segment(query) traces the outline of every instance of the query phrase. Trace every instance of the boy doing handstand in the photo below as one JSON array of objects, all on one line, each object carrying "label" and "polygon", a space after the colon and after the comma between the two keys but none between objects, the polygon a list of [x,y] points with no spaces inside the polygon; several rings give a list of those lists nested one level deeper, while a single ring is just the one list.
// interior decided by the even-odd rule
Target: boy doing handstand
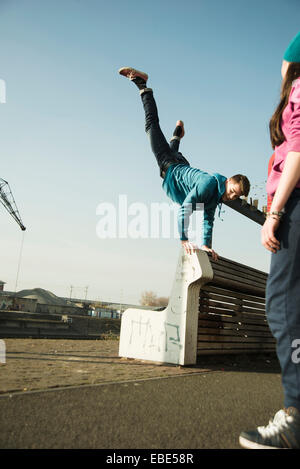
[{"label": "boy doing handstand", "polygon": [[197,204],[204,204],[204,216],[202,242],[201,249],[211,253],[213,259],[217,261],[218,255],[212,248],[212,234],[215,212],[218,204],[236,199],[243,195],[247,196],[250,189],[250,183],[246,176],[238,174],[228,178],[217,173],[210,174],[197,168],[192,168],[189,163],[179,150],[179,143],[184,134],[184,125],[182,121],[178,121],[169,145],[160,128],[157,109],[152,89],[147,87],[148,74],[130,67],[124,67],[119,70],[120,74],[132,81],[139,89],[145,113],[145,129],[150,139],[151,147],[160,169],[160,176],[164,179],[162,187],[171,200],[181,205],[178,214],[178,227],[181,241],[187,253],[191,253],[196,247],[189,241],[187,235],[188,223],[190,215],[197,208]]}]

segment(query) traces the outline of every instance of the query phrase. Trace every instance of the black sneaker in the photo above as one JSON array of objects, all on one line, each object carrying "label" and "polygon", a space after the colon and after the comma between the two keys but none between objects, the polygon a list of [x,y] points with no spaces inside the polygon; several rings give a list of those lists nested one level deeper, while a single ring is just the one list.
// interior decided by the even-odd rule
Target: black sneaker
[{"label": "black sneaker", "polygon": [[279,410],[274,417],[272,421],[271,419],[266,427],[260,426],[255,431],[242,432],[239,438],[239,442],[242,447],[248,449],[300,449],[300,413],[295,407],[288,407],[290,408]]},{"label": "black sneaker", "polygon": [[173,133],[173,136],[171,140],[176,139],[180,140],[185,134],[184,125],[183,121],[179,120],[176,122],[176,126],[175,129]]}]

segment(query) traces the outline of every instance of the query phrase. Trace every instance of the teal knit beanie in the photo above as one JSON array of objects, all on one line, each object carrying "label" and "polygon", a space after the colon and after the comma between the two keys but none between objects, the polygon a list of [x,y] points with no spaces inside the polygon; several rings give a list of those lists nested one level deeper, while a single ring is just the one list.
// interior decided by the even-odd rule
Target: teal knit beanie
[{"label": "teal knit beanie", "polygon": [[284,60],[288,61],[289,62],[300,62],[300,31],[292,40],[289,45],[285,52],[284,56]]}]

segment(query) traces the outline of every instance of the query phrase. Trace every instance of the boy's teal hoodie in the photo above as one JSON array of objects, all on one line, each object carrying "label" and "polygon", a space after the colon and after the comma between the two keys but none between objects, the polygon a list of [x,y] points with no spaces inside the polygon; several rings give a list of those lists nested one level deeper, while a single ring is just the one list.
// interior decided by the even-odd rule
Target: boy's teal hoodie
[{"label": "boy's teal hoodie", "polygon": [[217,173],[209,174],[199,169],[193,168],[187,165],[181,164],[170,165],[166,173],[162,187],[168,196],[175,202],[181,205],[178,214],[178,227],[181,240],[188,240],[186,235],[188,228],[190,215],[197,208],[195,204],[204,203],[204,209],[203,244],[211,248],[212,242],[212,232],[215,212],[217,205],[221,203],[223,195],[225,191],[225,182],[227,178]]}]

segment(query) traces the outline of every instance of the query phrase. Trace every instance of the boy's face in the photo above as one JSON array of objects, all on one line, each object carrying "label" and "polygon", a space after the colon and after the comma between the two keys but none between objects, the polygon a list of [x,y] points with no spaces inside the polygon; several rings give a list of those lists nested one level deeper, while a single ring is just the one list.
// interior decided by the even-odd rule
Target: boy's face
[{"label": "boy's face", "polygon": [[225,183],[225,191],[222,197],[222,199],[223,201],[227,201],[234,200],[240,197],[242,194],[241,188],[239,183],[237,183],[230,178],[231,179],[227,179]]}]

